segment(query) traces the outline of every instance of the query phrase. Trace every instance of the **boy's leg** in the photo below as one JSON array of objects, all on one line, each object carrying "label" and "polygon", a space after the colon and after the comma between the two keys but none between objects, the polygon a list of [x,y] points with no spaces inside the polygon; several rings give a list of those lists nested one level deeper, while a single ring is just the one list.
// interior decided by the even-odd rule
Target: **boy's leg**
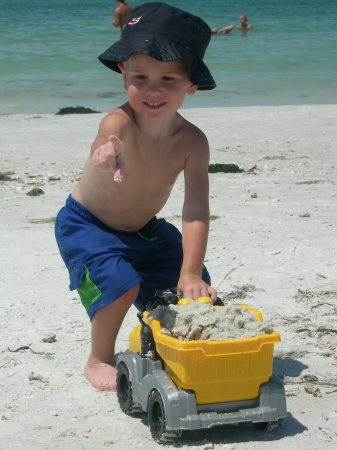
[{"label": "boy's leg", "polygon": [[136,285],[116,300],[96,312],[92,319],[92,348],[84,372],[85,377],[97,388],[101,390],[116,391],[116,373],[114,355],[115,342],[120,328],[126,313],[137,297],[140,285]]}]

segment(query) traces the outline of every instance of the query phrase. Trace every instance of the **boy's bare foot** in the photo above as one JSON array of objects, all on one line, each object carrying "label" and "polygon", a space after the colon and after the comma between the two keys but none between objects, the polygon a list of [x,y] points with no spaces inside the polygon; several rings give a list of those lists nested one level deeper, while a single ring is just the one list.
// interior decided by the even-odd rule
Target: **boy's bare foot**
[{"label": "boy's bare foot", "polygon": [[109,364],[104,362],[90,363],[88,362],[84,370],[84,374],[88,381],[96,388],[100,390],[107,391],[116,391],[116,368]]}]

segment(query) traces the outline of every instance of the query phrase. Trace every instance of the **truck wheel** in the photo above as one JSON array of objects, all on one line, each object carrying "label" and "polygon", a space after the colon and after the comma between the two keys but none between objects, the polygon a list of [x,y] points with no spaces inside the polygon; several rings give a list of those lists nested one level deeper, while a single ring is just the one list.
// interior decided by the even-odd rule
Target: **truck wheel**
[{"label": "truck wheel", "polygon": [[158,390],[153,390],[150,394],[148,400],[148,421],[151,433],[154,439],[158,442],[163,444],[175,442],[182,434],[182,430],[166,430],[166,420],[164,404],[162,398]]},{"label": "truck wheel", "polygon": [[120,362],[117,367],[117,395],[120,407],[124,413],[129,414],[135,414],[141,412],[141,408],[140,405],[135,405],[132,392],[132,383],[130,378],[130,374],[129,370],[127,366],[124,362]]}]

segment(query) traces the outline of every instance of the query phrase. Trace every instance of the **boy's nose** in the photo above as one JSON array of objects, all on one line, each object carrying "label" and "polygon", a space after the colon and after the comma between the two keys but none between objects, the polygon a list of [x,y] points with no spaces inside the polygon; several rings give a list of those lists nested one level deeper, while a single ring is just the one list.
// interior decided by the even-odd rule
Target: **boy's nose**
[{"label": "boy's nose", "polygon": [[160,92],[161,90],[161,85],[159,81],[149,81],[147,88],[147,92],[151,92],[149,93],[156,92]]}]

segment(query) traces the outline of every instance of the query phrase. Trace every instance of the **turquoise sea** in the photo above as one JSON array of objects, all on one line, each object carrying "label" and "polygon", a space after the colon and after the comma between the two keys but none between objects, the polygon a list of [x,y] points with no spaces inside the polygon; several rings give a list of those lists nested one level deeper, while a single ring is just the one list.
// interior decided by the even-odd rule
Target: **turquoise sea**
[{"label": "turquoise sea", "polygon": [[[227,36],[213,36],[205,59],[218,85],[217,90],[198,93],[187,100],[184,107],[310,104],[337,104],[337,0],[173,0],[166,2],[201,16],[211,27],[222,27],[229,24],[238,25],[240,13],[248,15],[254,29],[242,36],[237,29]],[[97,56],[119,37],[119,31],[111,25],[116,0],[0,0],[0,113],[53,113],[66,106],[83,106],[106,112],[125,100],[120,76],[108,70],[97,60]],[[142,0],[129,0],[133,6],[141,4]]]}]

